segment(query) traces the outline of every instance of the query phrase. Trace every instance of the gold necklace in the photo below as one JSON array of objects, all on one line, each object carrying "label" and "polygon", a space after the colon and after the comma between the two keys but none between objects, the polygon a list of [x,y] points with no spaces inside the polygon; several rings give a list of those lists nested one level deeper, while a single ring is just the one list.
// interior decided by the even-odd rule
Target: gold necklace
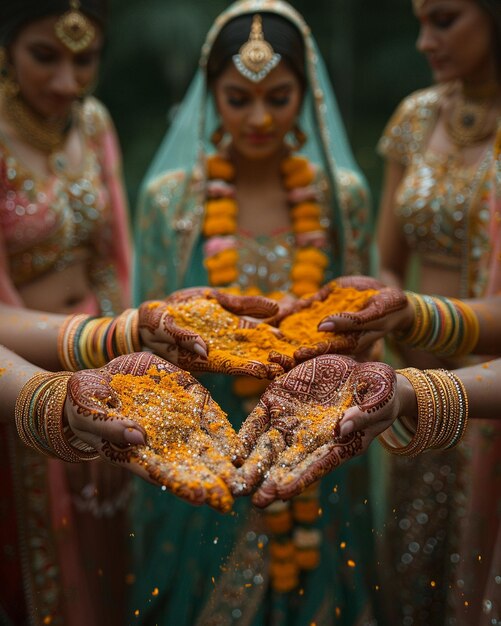
[{"label": "gold necklace", "polygon": [[45,153],[49,154],[62,147],[65,139],[77,116],[78,109],[74,107],[72,112],[64,119],[47,120],[38,115],[27,105],[19,94],[11,94],[3,88],[1,92],[2,108],[9,122],[13,125],[20,137],[33,147]]},{"label": "gold necklace", "polygon": [[496,84],[496,88],[494,91],[490,89],[483,93],[475,94],[461,91],[455,101],[450,115],[446,121],[446,129],[449,136],[458,147],[465,147],[480,142],[488,138],[493,133],[495,120],[489,121],[488,117],[494,103],[495,97],[499,88]]}]

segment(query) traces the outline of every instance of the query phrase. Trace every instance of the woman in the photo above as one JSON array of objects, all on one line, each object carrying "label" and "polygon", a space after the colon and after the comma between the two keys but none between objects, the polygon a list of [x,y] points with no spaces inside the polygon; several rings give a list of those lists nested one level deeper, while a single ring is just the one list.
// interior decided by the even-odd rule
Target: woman
[{"label": "woman", "polygon": [[[146,180],[138,213],[135,299],[139,302],[183,287],[204,284],[231,288],[240,293],[274,294],[289,291],[297,295],[314,291],[343,266],[348,274],[367,266],[369,219],[366,188],[349,150],[322,60],[303,19],[286,3],[274,0],[236,2],[216,20],[203,48],[201,66]],[[195,510],[163,494],[139,487],[135,505],[136,516],[132,543],[137,559],[131,608],[140,623],[204,624],[241,621],[250,624],[354,623],[368,618],[366,585],[374,583],[370,576],[371,559],[362,555],[370,546],[370,517],[367,503],[366,462],[347,469],[297,502],[257,512],[243,499],[237,503],[235,516],[222,518],[207,510]],[[260,390],[244,379],[212,376],[201,379],[238,429]],[[300,148],[302,159],[292,153]]]},{"label": "woman", "polygon": [[[402,287],[412,278],[415,291],[455,297],[480,297],[494,293],[493,268],[497,262],[496,241],[493,237],[497,224],[491,208],[493,186],[499,188],[499,159],[494,158],[493,150],[501,113],[501,76],[500,72],[501,8],[497,0],[423,0],[412,3],[421,27],[416,47],[428,58],[436,85],[410,95],[402,102],[386,128],[379,146],[387,164],[378,228],[381,279],[387,284]],[[401,593],[399,602],[392,596],[389,602],[394,624],[410,617],[419,623],[442,624],[445,618],[447,591],[450,585],[478,583],[475,539],[471,536],[466,546],[459,530],[470,519],[470,512],[488,507],[475,486],[477,454],[482,449],[482,468],[488,466],[484,455],[489,454],[495,467],[497,443],[501,436],[497,425],[478,422],[470,429],[465,445],[448,452],[427,455],[416,463],[398,459],[390,465],[386,554],[385,559],[393,564],[390,576],[399,575]],[[457,367],[470,361],[434,357],[420,349],[400,351],[404,364],[419,367]],[[458,569],[450,554],[460,554],[470,562],[470,567]],[[409,491],[409,480],[418,473],[422,480]],[[416,554],[408,551],[409,544],[422,546]],[[434,546],[423,551],[430,537]],[[405,613],[395,607],[411,607]],[[460,605],[453,610],[464,611]]]},{"label": "woman", "polygon": [[[93,314],[118,312],[127,304],[129,259],[127,212],[120,172],[120,157],[112,124],[103,106],[89,95],[96,81],[106,22],[106,5],[99,1],[6,2],[0,8],[0,300],[5,304],[59,313],[82,312]],[[2,560],[2,579],[9,583],[2,586],[0,601],[6,620],[21,624],[29,613],[34,621],[64,614],[65,623],[118,623],[123,573],[120,520],[127,493],[122,473],[112,467],[104,472],[100,463],[77,469],[53,460],[48,462],[18,445],[9,428],[2,427],[1,446],[3,476],[14,476],[14,483],[2,480],[1,499],[8,516],[2,516],[2,543],[9,558]],[[55,593],[49,575],[59,572],[67,585]],[[68,612],[68,605],[74,602],[75,588],[82,589],[80,609]],[[51,546],[52,561],[41,558],[41,545]],[[34,602],[32,579],[43,580]],[[36,516],[35,503],[50,513],[43,519]],[[33,607],[44,606],[45,616],[33,616]],[[15,493],[18,497],[18,511],[12,506]],[[24,556],[21,572],[19,549]]]}]

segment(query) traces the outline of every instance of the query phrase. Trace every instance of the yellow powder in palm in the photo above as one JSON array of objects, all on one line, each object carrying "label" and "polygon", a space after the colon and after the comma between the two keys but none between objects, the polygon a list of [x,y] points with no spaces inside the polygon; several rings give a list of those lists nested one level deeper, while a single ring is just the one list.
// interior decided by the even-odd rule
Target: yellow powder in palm
[{"label": "yellow powder in palm", "polygon": [[[229,476],[230,461],[217,448],[206,430],[216,434],[219,429],[228,427],[226,415],[215,402],[211,404],[209,409],[206,404],[204,395],[196,396],[187,392],[179,381],[186,373],[161,371],[152,366],[146,375],[116,374],[112,376],[110,385],[121,401],[120,414],[135,421],[143,427],[147,436],[147,446],[139,446],[139,459],[145,449],[161,457],[166,463],[180,471],[184,477],[191,476],[193,482],[183,485],[174,483],[168,487],[175,493],[186,488],[196,490],[203,486],[209,494],[216,478],[208,471],[208,464],[213,471],[216,467],[222,489],[212,495],[209,504],[224,512],[231,509],[233,500],[224,482]],[[111,417],[114,413],[108,409],[108,413]],[[221,496],[222,491],[228,495]]]},{"label": "yellow powder in palm", "polygon": [[370,298],[378,292],[370,289],[361,291],[351,288],[338,287],[334,285],[326,300],[313,302],[309,307],[288,316],[280,323],[279,328],[287,340],[296,345],[308,346],[323,341],[330,340],[335,337],[335,333],[318,331],[317,327],[321,320],[330,315],[342,312],[356,312],[362,309]]},{"label": "yellow powder in palm", "polygon": [[377,291],[373,290],[358,291],[352,288],[344,288],[333,286],[332,291],[323,302],[313,302],[311,306],[289,316],[280,323],[279,329],[283,336],[278,336],[274,328],[264,322],[253,328],[239,328],[241,318],[224,309],[214,298],[195,298],[186,302],[168,307],[168,312],[179,326],[199,334],[207,344],[210,362],[216,367],[224,371],[229,364],[234,368],[242,367],[243,371],[250,360],[268,364],[269,353],[273,351],[292,357],[298,346],[310,346],[322,341],[332,340],[334,333],[317,331],[318,323],[328,315],[345,311],[359,311]]}]

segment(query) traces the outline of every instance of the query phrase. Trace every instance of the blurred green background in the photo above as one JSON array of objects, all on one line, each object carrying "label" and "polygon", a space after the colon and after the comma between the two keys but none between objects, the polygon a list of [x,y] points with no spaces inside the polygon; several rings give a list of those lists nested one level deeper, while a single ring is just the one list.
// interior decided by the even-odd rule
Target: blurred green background
[{"label": "blurred green background", "polygon": [[[214,18],[232,2],[228,0],[111,0],[112,16],[98,94],[108,107],[115,122],[124,154],[124,171],[132,213],[141,180],[167,128],[175,106],[182,98],[196,69],[201,45]],[[310,26],[326,61],[355,155],[371,186],[376,211],[381,186],[382,164],[375,148],[379,137],[389,117],[402,97],[430,82],[428,67],[415,48],[418,26],[409,0],[293,0],[292,5],[301,12]]]}]

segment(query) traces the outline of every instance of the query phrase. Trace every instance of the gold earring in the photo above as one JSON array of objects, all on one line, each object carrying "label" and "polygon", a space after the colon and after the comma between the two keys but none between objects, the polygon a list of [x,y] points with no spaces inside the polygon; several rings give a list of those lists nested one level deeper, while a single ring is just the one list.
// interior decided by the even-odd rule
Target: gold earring
[{"label": "gold earring", "polygon": [[307,140],[307,136],[302,130],[297,123],[292,130],[292,134],[294,138],[294,142],[291,146],[291,150],[298,151],[303,147]]},{"label": "gold earring", "polygon": [[217,148],[220,144],[222,141],[224,137],[224,129],[221,124],[211,135],[210,140],[213,145]]}]

